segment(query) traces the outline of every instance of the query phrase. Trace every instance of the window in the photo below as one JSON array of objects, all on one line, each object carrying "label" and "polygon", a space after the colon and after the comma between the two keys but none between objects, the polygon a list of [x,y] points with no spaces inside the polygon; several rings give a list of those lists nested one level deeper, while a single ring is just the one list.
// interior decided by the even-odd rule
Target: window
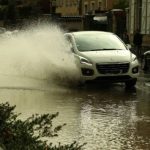
[{"label": "window", "polygon": [[95,10],[95,4],[96,3],[92,2],[91,7],[92,11]]},{"label": "window", "polygon": [[98,5],[98,9],[101,10],[102,8],[102,2],[99,2]]},{"label": "window", "polygon": [[65,1],[65,6],[68,7],[68,0]]},{"label": "window", "polygon": [[94,14],[95,12],[95,3],[93,1],[91,4],[91,13]]},{"label": "window", "polygon": [[85,4],[84,9],[85,14],[87,14],[88,10],[88,8],[87,4]]}]

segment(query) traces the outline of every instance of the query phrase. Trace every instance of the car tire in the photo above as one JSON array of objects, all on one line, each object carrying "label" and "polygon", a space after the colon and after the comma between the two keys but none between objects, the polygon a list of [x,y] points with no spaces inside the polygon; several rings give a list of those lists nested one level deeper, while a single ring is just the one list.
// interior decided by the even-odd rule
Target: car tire
[{"label": "car tire", "polygon": [[130,88],[135,86],[137,81],[136,77],[135,79],[130,80],[125,82],[126,87]]}]

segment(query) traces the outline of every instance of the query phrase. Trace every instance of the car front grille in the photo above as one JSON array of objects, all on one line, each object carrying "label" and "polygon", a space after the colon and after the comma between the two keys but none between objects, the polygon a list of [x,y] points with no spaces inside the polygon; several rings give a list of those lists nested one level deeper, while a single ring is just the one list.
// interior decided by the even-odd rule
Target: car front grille
[{"label": "car front grille", "polygon": [[118,74],[121,73],[119,74],[127,73],[129,69],[129,63],[115,63],[113,64],[96,64],[96,67],[99,73],[102,74]]}]

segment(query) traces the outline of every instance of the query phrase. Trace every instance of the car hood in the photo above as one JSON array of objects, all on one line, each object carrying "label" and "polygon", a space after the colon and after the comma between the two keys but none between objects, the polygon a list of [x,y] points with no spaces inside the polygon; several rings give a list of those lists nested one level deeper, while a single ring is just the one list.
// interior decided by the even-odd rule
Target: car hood
[{"label": "car hood", "polygon": [[91,51],[81,52],[80,54],[84,57],[90,60],[91,61],[97,63],[102,62],[106,63],[105,62],[109,63],[108,62],[112,63],[113,62],[127,62],[131,60],[131,52],[128,50],[104,50],[106,51],[102,50],[104,51]]}]

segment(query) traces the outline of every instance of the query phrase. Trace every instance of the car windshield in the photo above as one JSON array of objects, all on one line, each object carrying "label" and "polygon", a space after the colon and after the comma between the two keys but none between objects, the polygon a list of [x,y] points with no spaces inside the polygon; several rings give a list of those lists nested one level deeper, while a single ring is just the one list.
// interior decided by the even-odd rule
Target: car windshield
[{"label": "car windshield", "polygon": [[87,33],[83,34],[75,34],[75,39],[76,45],[79,51],[92,51],[109,50],[122,50],[126,49],[125,45],[123,43],[117,36],[113,34],[99,33]]}]

